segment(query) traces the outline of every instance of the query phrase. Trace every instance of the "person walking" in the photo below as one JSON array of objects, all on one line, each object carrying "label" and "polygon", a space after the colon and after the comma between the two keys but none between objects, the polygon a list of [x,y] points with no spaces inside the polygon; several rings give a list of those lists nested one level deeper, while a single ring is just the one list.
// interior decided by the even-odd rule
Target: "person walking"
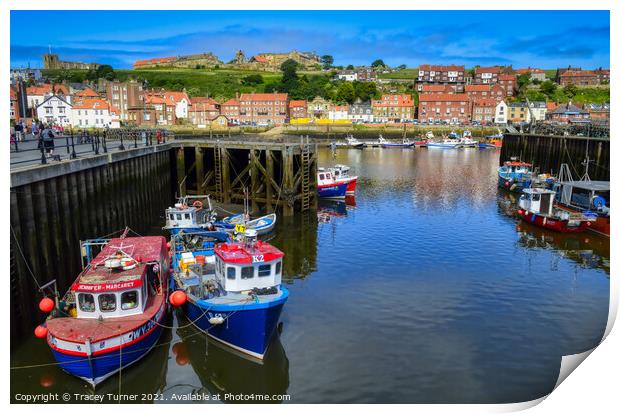
[{"label": "person walking", "polygon": [[38,135],[39,131],[37,123],[34,121],[33,120],[32,125],[31,132],[33,136],[33,138],[38,138]]},{"label": "person walking", "polygon": [[23,125],[21,121],[21,120],[16,123],[14,128],[15,132],[15,139],[18,141],[23,141],[22,135],[23,131]]},{"label": "person walking", "polygon": [[43,130],[41,134],[43,142],[43,147],[48,157],[53,157],[54,146],[54,138],[55,136],[52,129],[48,126]]}]

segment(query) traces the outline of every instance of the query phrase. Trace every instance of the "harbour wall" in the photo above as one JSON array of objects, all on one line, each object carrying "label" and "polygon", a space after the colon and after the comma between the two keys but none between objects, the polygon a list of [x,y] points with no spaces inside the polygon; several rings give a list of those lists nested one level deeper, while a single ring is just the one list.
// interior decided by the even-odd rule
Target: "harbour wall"
[{"label": "harbour wall", "polygon": [[541,172],[547,172],[558,173],[562,163],[566,163],[570,168],[574,180],[580,179],[585,172],[585,159],[589,158],[588,169],[588,175],[593,180],[609,181],[610,177],[610,142],[609,138],[580,137],[572,136],[557,136],[526,134],[505,134],[500,156],[500,164],[512,157],[518,157],[523,161],[532,163],[534,167],[538,167]]}]

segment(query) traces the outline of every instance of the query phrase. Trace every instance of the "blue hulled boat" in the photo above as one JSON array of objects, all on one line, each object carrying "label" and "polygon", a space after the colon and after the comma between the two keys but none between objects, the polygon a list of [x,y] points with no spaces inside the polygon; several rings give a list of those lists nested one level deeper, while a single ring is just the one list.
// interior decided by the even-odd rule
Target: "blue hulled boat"
[{"label": "blue hulled boat", "polygon": [[95,386],[114,374],[136,362],[149,353],[158,340],[163,329],[161,323],[167,314],[168,266],[168,254],[165,238],[160,236],[124,237],[95,242],[103,250],[86,265],[65,296],[59,301],[46,322],[47,341],[57,362],[63,370]]},{"label": "blue hulled boat", "polygon": [[176,289],[185,293],[187,301],[182,305],[186,315],[196,327],[215,339],[237,350],[255,358],[262,359],[275,332],[283,306],[288,297],[288,290],[281,285],[283,252],[272,246],[256,239],[256,230],[247,230],[242,242],[223,243],[214,245],[212,260],[200,257],[204,251],[193,248],[186,243],[191,237],[182,240],[177,236],[172,238],[171,247],[176,253],[173,258],[173,283]]},{"label": "blue hulled boat", "polygon": [[174,206],[165,210],[166,224],[164,229],[169,231],[173,235],[182,230],[195,229],[215,230],[214,222],[217,216],[211,204],[209,195],[199,195],[197,196],[180,196]]},{"label": "blue hulled boat", "polygon": [[502,166],[498,168],[498,184],[500,188],[515,192],[521,192],[525,188],[529,188],[532,182],[533,174],[531,169],[532,165],[528,163],[520,161],[516,159],[511,159],[510,161],[506,161]]},{"label": "blue hulled boat", "polygon": [[317,183],[317,188],[318,196],[322,198],[346,198],[347,188],[349,184],[347,181],[336,181],[331,171],[319,171],[317,175],[318,182]]}]

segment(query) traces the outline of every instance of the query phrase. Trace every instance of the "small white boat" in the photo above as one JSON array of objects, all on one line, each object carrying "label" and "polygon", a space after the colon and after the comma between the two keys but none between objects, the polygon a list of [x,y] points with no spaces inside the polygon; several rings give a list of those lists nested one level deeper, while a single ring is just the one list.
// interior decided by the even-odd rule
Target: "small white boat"
[{"label": "small white boat", "polygon": [[467,130],[463,132],[463,136],[460,140],[459,147],[476,147],[478,143],[478,141],[472,139],[471,131]]},{"label": "small white boat", "polygon": [[365,147],[366,144],[358,140],[351,135],[347,135],[345,138],[348,147],[357,148],[361,149]]},{"label": "small white boat", "polygon": [[248,229],[255,230],[258,235],[263,235],[272,231],[275,226],[276,222],[276,214],[272,213],[252,220],[246,220],[249,218],[244,214],[239,214],[227,217],[222,220],[222,222],[231,226],[244,225],[246,230]]}]

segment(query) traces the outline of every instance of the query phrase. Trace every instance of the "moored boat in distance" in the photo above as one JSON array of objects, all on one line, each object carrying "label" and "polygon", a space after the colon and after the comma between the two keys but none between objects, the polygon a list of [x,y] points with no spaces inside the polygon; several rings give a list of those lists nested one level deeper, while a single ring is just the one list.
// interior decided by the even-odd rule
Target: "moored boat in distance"
[{"label": "moored boat in distance", "polygon": [[[246,214],[241,213],[236,215],[225,217],[221,223],[227,228],[234,229],[237,224],[243,225],[245,229],[252,229],[256,231],[258,235],[263,235],[272,231],[275,227],[277,218],[276,213],[272,213],[264,216],[253,219],[249,219]],[[220,222],[215,222],[216,226],[220,224]]]},{"label": "moored boat in distance", "polygon": [[345,183],[347,184],[346,191],[346,195],[354,195],[355,193],[357,182],[358,176],[350,176],[350,167],[346,165],[341,164],[337,164],[333,167],[320,167],[318,171],[323,172],[327,171],[331,173],[336,184]]},{"label": "moored boat in distance", "polygon": [[[276,329],[283,306],[288,297],[288,290],[281,285],[283,253],[272,245],[257,240],[255,231],[247,229],[242,242],[222,243],[214,247],[214,263],[200,262],[186,263],[173,258],[174,285],[177,290],[170,296],[180,293],[183,299],[180,304],[193,325],[211,337],[234,349],[257,359],[263,359]],[[177,252],[177,239],[173,238],[170,246]]]},{"label": "moored boat in distance", "polygon": [[525,188],[519,200],[518,205],[517,215],[523,220],[543,228],[564,233],[575,233],[585,231],[592,223],[596,219],[596,215],[569,212],[554,205],[555,191],[541,188]]},{"label": "moored boat in distance", "polygon": [[461,148],[464,148],[475,147],[478,145],[478,141],[472,139],[471,131],[468,130],[464,131],[463,136],[459,139],[459,143],[457,146]]},{"label": "moored boat in distance", "polygon": [[505,161],[503,165],[498,168],[498,186],[507,190],[516,192],[520,192],[525,188],[529,187],[529,182],[531,182],[532,176],[532,164],[520,161],[515,156],[508,161]]},{"label": "moored boat in distance", "polygon": [[[160,236],[130,237],[123,236],[105,241],[97,240],[96,245],[103,246],[99,254],[87,264],[64,297],[57,303],[58,309],[51,314],[46,323],[48,344],[60,368],[94,386],[136,362],[149,353],[159,339],[163,328],[161,324],[167,314],[168,271],[169,267],[167,244],[165,238]],[[86,250],[83,242],[82,253]]]},{"label": "moored boat in distance", "polygon": [[429,148],[455,148],[459,146],[461,141],[456,133],[452,132],[445,138],[440,141],[436,141],[433,139],[428,140],[426,146]]},{"label": "moored boat in distance", "polygon": [[403,138],[401,142],[400,143],[396,143],[390,142],[383,140],[386,142],[381,143],[381,147],[384,148],[402,148],[411,147],[416,145],[407,138]]},{"label": "moored boat in distance", "polygon": [[347,189],[349,184],[348,182],[336,182],[333,175],[331,171],[319,171],[317,174],[317,188],[318,196],[322,198],[345,198],[347,193]]},{"label": "moored boat in distance", "polygon": [[356,138],[349,134],[345,138],[347,146],[353,148],[359,149],[363,149],[366,145],[366,144],[356,139]]}]

